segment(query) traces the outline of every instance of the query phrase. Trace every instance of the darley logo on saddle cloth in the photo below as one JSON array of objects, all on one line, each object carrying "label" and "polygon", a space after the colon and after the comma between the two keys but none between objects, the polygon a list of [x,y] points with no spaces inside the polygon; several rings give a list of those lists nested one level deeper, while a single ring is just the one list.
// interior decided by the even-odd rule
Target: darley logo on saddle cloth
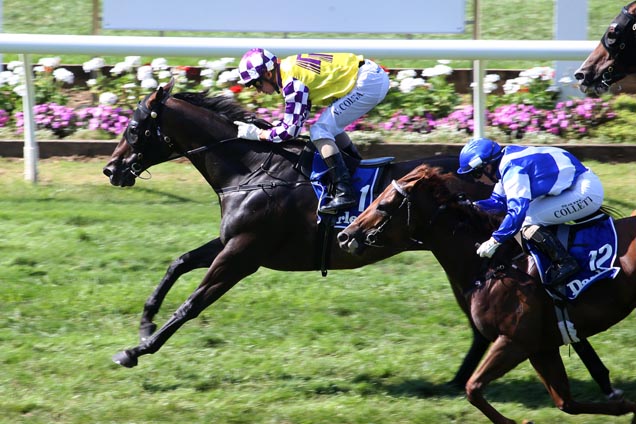
[{"label": "darley logo on saddle cloth", "polygon": [[[379,174],[379,167],[368,167],[358,167],[352,176],[352,184],[358,201],[356,205],[347,210],[339,211],[336,216],[335,228],[345,228],[369,205],[373,202],[375,185]],[[318,199],[319,207],[326,201],[327,189],[325,185],[322,181],[323,176],[327,173],[327,168],[321,157],[315,153],[310,180]],[[321,221],[320,215],[318,215],[318,223]]]},{"label": "darley logo on saddle cloth", "polygon": [[[577,261],[581,269],[565,286],[566,295],[568,299],[573,300],[593,283],[602,279],[614,279],[621,269],[613,266],[617,253],[617,238],[613,221],[610,217],[604,216],[589,223],[557,226],[557,236],[560,228],[571,231],[573,235],[568,247],[569,252]],[[542,281],[545,279],[544,274],[551,263],[549,259],[529,246],[530,251],[536,262]]]}]

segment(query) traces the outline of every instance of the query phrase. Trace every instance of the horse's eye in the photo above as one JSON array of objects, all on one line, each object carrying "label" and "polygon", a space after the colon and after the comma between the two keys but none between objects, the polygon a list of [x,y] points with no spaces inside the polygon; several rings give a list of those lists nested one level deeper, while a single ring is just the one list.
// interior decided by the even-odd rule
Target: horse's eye
[{"label": "horse's eye", "polygon": [[376,211],[382,215],[389,215],[391,207],[391,205],[387,202],[380,202],[376,207]]}]

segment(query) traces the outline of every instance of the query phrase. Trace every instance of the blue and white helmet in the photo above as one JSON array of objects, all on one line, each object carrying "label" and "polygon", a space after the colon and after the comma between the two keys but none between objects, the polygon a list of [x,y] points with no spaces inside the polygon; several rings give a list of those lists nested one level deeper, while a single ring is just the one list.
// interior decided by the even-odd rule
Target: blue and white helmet
[{"label": "blue and white helmet", "polygon": [[268,71],[272,71],[277,63],[277,57],[266,49],[258,48],[253,48],[244,54],[238,65],[238,69],[241,83],[247,86],[249,86],[255,81],[259,79]]},{"label": "blue and white helmet", "polygon": [[480,138],[478,139],[474,139],[467,143],[462,149],[460,153],[459,160],[460,165],[457,171],[458,174],[467,174],[492,162],[500,158],[503,154],[503,149],[498,143],[486,138]]}]

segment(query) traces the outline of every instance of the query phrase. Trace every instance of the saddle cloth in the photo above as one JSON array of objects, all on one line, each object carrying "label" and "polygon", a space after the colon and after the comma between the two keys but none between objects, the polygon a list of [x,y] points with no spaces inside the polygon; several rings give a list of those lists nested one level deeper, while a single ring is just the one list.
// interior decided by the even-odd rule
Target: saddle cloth
[{"label": "saddle cloth", "polygon": [[[548,227],[551,231],[555,232],[563,245],[567,247],[569,252],[577,261],[581,270],[564,286],[566,299],[573,300],[594,283],[603,279],[614,279],[621,269],[614,266],[617,254],[617,238],[613,220],[608,216],[603,214],[589,221],[579,224],[564,224]],[[550,259],[537,250],[526,242],[526,247],[533,256],[543,283],[545,280],[545,272],[551,264]]]},{"label": "saddle cloth", "polygon": [[[362,212],[375,200],[376,184],[380,176],[383,165],[388,164],[392,158],[382,158],[375,161],[370,161],[378,164],[372,165],[366,165],[358,166],[352,174],[352,183],[357,199],[357,204],[349,209],[340,211],[336,214],[334,228],[345,228]],[[326,175],[328,170],[326,165],[320,155],[315,152],[313,160],[312,171],[310,177],[311,184],[318,199],[318,209],[327,201],[329,179]],[[321,214],[318,214],[317,222],[321,222]]]}]

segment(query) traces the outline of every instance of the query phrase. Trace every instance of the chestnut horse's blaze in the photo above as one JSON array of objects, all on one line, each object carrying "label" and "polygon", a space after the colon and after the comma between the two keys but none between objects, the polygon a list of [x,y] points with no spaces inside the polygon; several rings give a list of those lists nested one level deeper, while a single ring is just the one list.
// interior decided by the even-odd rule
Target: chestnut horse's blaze
[{"label": "chestnut horse's blaze", "polygon": [[[338,235],[341,246],[346,249],[376,243],[387,248],[401,245],[414,238],[428,246],[445,270],[455,291],[463,294],[470,308],[471,318],[481,332],[494,343],[481,364],[466,384],[467,399],[495,423],[513,423],[488,404],[482,393],[488,384],[528,359],[544,383],[555,404],[567,413],[617,415],[636,413],[636,404],[626,400],[592,403],[575,401],[571,395],[568,380],[559,351],[563,341],[557,325],[553,301],[545,292],[536,273],[536,269],[526,255],[518,256],[519,248],[515,240],[504,243],[491,262],[475,254],[475,244],[487,239],[498,224],[492,217],[474,208],[471,203],[457,198],[447,187],[457,179],[457,175],[445,174],[423,164],[388,188],[349,226]],[[615,221],[618,238],[617,264],[622,270],[614,280],[597,283],[580,296],[575,303],[568,305],[568,312],[579,337],[588,337],[605,330],[627,317],[636,306],[636,216]]]}]

